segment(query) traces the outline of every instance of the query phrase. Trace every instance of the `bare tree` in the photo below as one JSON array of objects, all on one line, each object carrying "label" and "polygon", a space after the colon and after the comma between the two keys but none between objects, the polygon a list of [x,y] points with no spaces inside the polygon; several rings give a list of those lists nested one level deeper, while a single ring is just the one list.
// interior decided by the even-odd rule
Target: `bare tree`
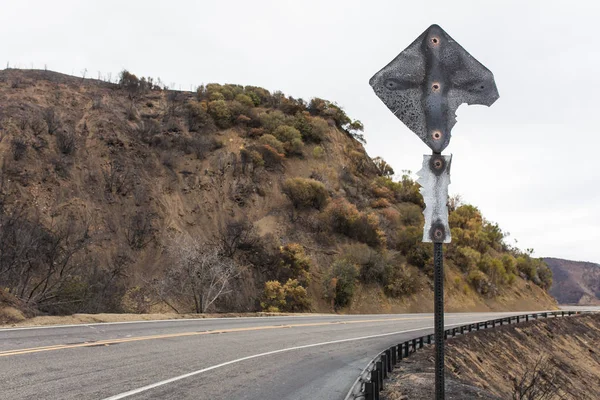
[{"label": "bare tree", "polygon": [[258,242],[259,238],[256,229],[250,221],[246,220],[228,220],[225,224],[220,226],[217,234],[213,235],[213,243],[221,249],[223,255],[227,257],[233,257],[237,250],[245,250],[250,249]]},{"label": "bare tree", "polygon": [[541,356],[535,361],[532,367],[526,369],[524,373],[518,378],[513,378],[513,391],[512,400],[560,400],[568,398],[564,394],[565,382],[561,379],[557,369],[547,357]]},{"label": "bare tree", "polygon": [[[173,263],[167,271],[161,287],[163,297],[181,304],[188,304],[197,313],[204,313],[220,297],[231,292],[231,281],[241,273],[241,268],[233,259],[222,256],[219,247],[205,245],[188,235],[182,234],[172,240],[169,246],[169,250]],[[174,306],[170,307],[177,310]]]}]

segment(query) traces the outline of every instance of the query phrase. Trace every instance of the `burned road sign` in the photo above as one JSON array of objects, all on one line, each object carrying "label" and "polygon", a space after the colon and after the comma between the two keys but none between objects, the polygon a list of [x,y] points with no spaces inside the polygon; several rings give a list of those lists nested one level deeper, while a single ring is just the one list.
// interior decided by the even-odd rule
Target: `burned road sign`
[{"label": "burned road sign", "polygon": [[426,206],[424,211],[425,221],[423,237],[423,242],[446,243],[450,243],[451,239],[450,230],[448,220],[448,210],[447,206],[448,198],[448,186],[450,183],[450,171],[452,156],[444,156],[435,154],[430,156],[426,155],[424,157],[422,169],[416,174],[420,177],[417,181],[421,186],[420,192],[424,199]]},{"label": "burned road sign", "polygon": [[475,59],[455,41],[438,25],[432,25],[386,66],[374,75],[369,82],[377,95],[392,112],[410,129],[416,134],[436,153],[441,153],[449,144],[452,129],[456,122],[456,109],[463,103],[471,104],[492,105],[499,97],[492,72]]}]

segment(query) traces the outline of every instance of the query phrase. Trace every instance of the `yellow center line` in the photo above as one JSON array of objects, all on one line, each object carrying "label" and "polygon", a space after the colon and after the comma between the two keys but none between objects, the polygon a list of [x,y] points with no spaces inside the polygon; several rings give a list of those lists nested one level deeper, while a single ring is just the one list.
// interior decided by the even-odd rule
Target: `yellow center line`
[{"label": "yellow center line", "polygon": [[73,344],[62,344],[29,348],[21,349],[8,350],[0,352],[0,357],[18,355],[41,352],[85,347],[104,346],[115,344],[140,341],[174,338],[215,334],[255,331],[275,329],[281,329],[335,325],[386,322],[413,320],[421,320],[430,319],[433,317],[410,317],[408,318],[398,318],[376,319],[327,322],[310,323],[261,326],[203,331],[185,332],[124,338],[116,339],[110,339],[98,341]]}]

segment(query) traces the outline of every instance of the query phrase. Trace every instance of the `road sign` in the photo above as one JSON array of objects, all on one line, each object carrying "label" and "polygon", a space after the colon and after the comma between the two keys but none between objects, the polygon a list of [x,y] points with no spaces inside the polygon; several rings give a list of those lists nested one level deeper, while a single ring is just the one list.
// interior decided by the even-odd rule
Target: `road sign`
[{"label": "road sign", "polygon": [[387,65],[373,76],[369,82],[377,95],[397,117],[436,153],[440,153],[448,146],[451,136],[451,130],[456,122],[456,109],[463,103],[471,104],[492,105],[499,97],[493,74],[488,69],[475,59],[455,41],[439,25],[432,25],[411,44]]},{"label": "road sign", "polygon": [[456,122],[456,111],[462,103],[491,106],[499,97],[493,75],[488,69],[475,59],[455,41],[439,25],[432,25],[386,66],[374,75],[369,82],[377,95],[391,111],[433,151],[433,155],[425,155],[422,169],[418,172],[420,189],[426,205],[424,212],[425,220],[423,242],[434,242],[434,322],[436,355],[435,362],[435,386],[436,400],[445,399],[444,366],[443,244],[451,241],[447,206],[450,177],[451,156],[444,156],[440,153],[449,145],[452,129]]},{"label": "road sign", "polygon": [[444,156],[435,154],[431,156],[425,155],[422,168],[417,174],[419,178],[417,181],[421,187],[420,192],[424,199],[426,206],[424,211],[425,221],[423,237],[423,242],[450,243],[451,240],[450,229],[448,221],[448,210],[447,206],[448,196],[448,186],[450,183],[450,171],[452,156]]}]

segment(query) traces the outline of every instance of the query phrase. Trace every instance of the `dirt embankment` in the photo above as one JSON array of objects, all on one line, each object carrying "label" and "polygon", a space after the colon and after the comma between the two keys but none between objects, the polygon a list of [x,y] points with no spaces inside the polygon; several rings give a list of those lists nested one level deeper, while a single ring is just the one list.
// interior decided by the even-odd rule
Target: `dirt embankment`
[{"label": "dirt embankment", "polygon": [[[545,399],[594,400],[600,398],[600,313],[581,316],[533,321],[469,334],[448,341],[446,353],[446,369],[447,399]],[[434,359],[433,346],[417,353],[403,362],[384,393],[384,398],[388,400],[407,400],[433,398],[433,375]]]}]

